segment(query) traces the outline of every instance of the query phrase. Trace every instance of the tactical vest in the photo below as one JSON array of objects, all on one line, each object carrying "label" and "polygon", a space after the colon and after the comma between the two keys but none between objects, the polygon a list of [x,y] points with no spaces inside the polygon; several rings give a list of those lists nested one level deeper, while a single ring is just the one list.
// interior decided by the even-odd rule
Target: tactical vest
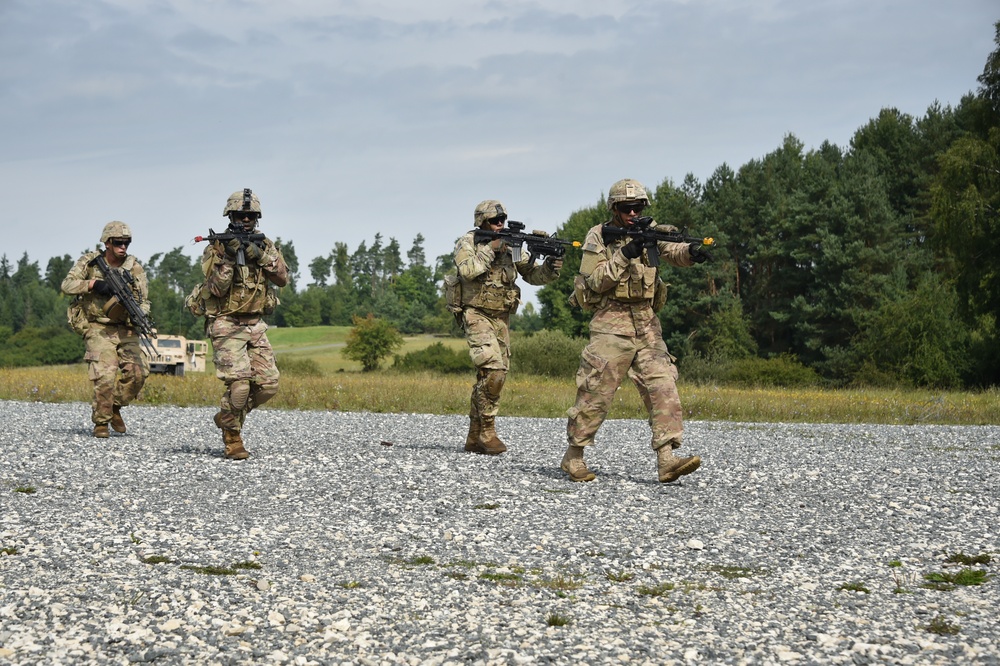
[{"label": "tactical vest", "polygon": [[[614,289],[603,293],[596,292],[588,286],[583,275],[577,275],[574,281],[574,291],[570,298],[570,303],[588,311],[603,309],[613,300],[622,303],[633,304],[647,302],[656,312],[664,306],[667,295],[667,285],[660,279],[657,268],[646,265],[641,256],[630,261]],[[605,245],[602,254],[604,260],[610,262],[615,251],[626,244],[629,239],[624,238]],[[581,266],[581,272],[593,269],[587,264],[596,264],[602,256],[588,257],[585,251]]]},{"label": "tactical vest", "polygon": [[[250,264],[243,266],[234,265],[232,282],[230,288],[222,298],[212,294],[205,282],[195,291],[200,291],[200,310],[208,317],[227,315],[267,315],[273,313],[278,301],[276,294],[269,287],[269,282],[262,267]],[[203,261],[203,272],[207,275],[211,275],[219,256],[213,254]],[[188,300],[193,301],[194,292]],[[194,310],[189,303],[189,309]]]},{"label": "tactical vest", "polygon": [[473,280],[461,280],[462,306],[469,306],[488,311],[514,314],[520,302],[520,289],[516,283],[517,273],[509,254],[505,254],[498,262],[493,263],[488,271]]},{"label": "tactical vest", "polygon": [[[82,321],[118,325],[128,323],[127,311],[119,304],[115,307],[108,307],[112,297],[89,291],[75,296],[68,309],[68,319],[71,326],[78,333],[87,328]],[[97,279],[102,281],[105,277],[97,265],[90,263],[102,253],[95,251],[86,254],[83,259],[87,264],[84,279],[88,280]],[[135,278],[140,278],[142,272],[134,256],[127,255],[121,266],[112,270],[128,271]],[[132,290],[137,303],[142,303],[145,298],[134,285]],[[113,302],[117,304],[117,299]]]}]

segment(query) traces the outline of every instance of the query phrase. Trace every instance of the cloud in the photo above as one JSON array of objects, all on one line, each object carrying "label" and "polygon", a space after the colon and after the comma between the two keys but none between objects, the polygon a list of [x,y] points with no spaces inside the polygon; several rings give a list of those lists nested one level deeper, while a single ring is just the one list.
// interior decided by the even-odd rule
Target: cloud
[{"label": "cloud", "polygon": [[[612,182],[628,174],[653,185],[691,172],[703,180],[724,161],[735,167],[776,148],[788,132],[813,147],[828,139],[844,145],[859,126],[887,105],[919,116],[935,99],[954,104],[973,87],[992,45],[995,6],[986,0],[861,2],[582,0],[495,1],[247,0],[94,0],[90,2],[10,0],[0,6],[0,57],[19,66],[0,70],[0,175],[12,228],[5,251],[43,257],[82,250],[107,219],[122,218],[156,238],[156,251],[166,251],[218,221],[221,204],[232,190],[249,186],[261,194],[271,230],[296,242],[302,263],[344,241],[353,247],[379,230],[406,246],[417,232],[425,234],[429,257],[448,251],[481,199],[499,197],[528,223],[552,230],[573,211],[596,201]],[[53,191],[75,203],[72,222],[44,203]],[[39,238],[38,225],[56,232]]]}]

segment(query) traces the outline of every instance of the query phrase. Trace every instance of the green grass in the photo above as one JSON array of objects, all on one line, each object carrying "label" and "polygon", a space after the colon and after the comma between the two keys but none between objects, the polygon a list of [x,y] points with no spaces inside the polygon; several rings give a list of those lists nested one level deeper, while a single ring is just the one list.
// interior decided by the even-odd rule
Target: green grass
[{"label": "green grass", "polygon": [[[929,423],[976,425],[1000,424],[1000,389],[976,392],[887,389],[753,389],[724,386],[702,386],[683,382],[683,367],[678,387],[686,419],[760,422],[869,423],[902,424]],[[321,374],[290,372],[283,375],[278,395],[264,408],[467,415],[470,390],[475,378],[471,371],[468,376],[427,373],[401,374],[388,369],[362,374],[359,364],[342,358],[340,351],[349,327],[310,327],[299,329],[272,329],[268,334],[278,356],[307,362]],[[91,402],[91,389],[84,364],[0,369],[0,399],[48,402]],[[550,378],[512,373],[505,384],[501,415],[562,418],[575,399],[576,389],[574,376]],[[209,371],[179,377],[151,375],[137,404],[216,407],[223,388],[209,362]],[[645,409],[635,389],[627,380],[615,398],[608,418],[646,418]],[[400,353],[413,352],[440,341],[456,350],[467,348],[462,338],[408,337]]]},{"label": "green grass", "polygon": [[951,555],[945,560],[948,562],[966,565],[981,564],[989,564],[992,560],[990,553],[984,553],[974,556],[970,556],[960,552]]},{"label": "green grass", "polygon": [[608,580],[614,582],[626,582],[633,579],[635,574],[633,572],[625,571],[614,572],[606,570],[605,575]]},{"label": "green grass", "polygon": [[636,592],[641,595],[652,596],[656,597],[663,596],[674,589],[675,587],[674,583],[664,582],[653,586],[641,585],[636,588]]},{"label": "green grass", "polygon": [[863,584],[862,582],[858,581],[854,581],[842,584],[841,584],[838,589],[846,591],[850,591],[861,592],[866,594],[870,594],[870,589]]},{"label": "green grass", "polygon": [[417,566],[430,565],[436,563],[433,557],[426,555],[422,555],[420,556],[416,556],[406,561],[406,563],[412,565]]},{"label": "green grass", "polygon": [[[268,330],[268,336],[276,355],[292,359],[307,358],[315,362],[323,373],[350,372],[361,372],[361,363],[347,359],[341,353],[351,326],[317,326],[300,328],[276,328]],[[404,345],[394,353],[401,355],[423,349],[438,341],[455,350],[467,350],[467,344],[463,338],[443,338],[426,335],[404,337]],[[392,356],[381,363],[384,368],[392,365]]]},{"label": "green grass", "polygon": [[958,586],[976,586],[984,584],[992,578],[986,571],[977,569],[964,568],[956,572],[936,572],[924,574],[923,578],[926,582],[923,587],[936,590],[945,591],[953,590]]},{"label": "green grass", "polygon": [[767,576],[770,572],[765,569],[754,569],[730,565],[711,565],[702,568],[706,571],[714,572],[727,579],[749,578],[756,575]]},{"label": "green grass", "polygon": [[569,624],[571,620],[567,617],[556,613],[551,613],[546,619],[546,625],[553,627],[560,627],[565,626]]},{"label": "green grass", "polygon": [[942,616],[938,615],[922,628],[928,632],[940,635],[953,635],[958,634],[960,630],[960,626],[951,622]]},{"label": "green grass", "polygon": [[235,568],[213,566],[181,565],[180,569],[188,570],[205,575],[233,575],[237,573]]},{"label": "green grass", "polygon": [[145,557],[142,561],[145,563],[150,564],[171,563],[174,561],[167,556],[157,555]]}]

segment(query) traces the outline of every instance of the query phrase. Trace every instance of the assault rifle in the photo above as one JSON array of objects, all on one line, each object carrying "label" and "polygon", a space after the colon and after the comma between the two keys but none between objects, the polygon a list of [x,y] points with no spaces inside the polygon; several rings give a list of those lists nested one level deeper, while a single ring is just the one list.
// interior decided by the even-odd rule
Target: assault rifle
[{"label": "assault rifle", "polygon": [[263,233],[252,233],[244,231],[241,225],[233,225],[231,224],[225,233],[221,233],[217,234],[213,229],[209,228],[209,235],[205,236],[195,236],[194,242],[208,241],[213,242],[217,241],[221,242],[225,245],[231,240],[236,239],[240,241],[240,246],[236,254],[236,264],[240,266],[246,266],[245,254],[244,250],[252,243],[257,243],[259,247],[263,248],[263,242],[266,238]]},{"label": "assault rifle", "polygon": [[122,269],[114,269],[109,266],[103,255],[98,255],[90,263],[97,266],[103,274],[105,283],[110,287],[112,294],[125,309],[131,324],[140,338],[140,342],[151,358],[156,359],[157,352],[151,340],[157,336],[153,323],[148,316],[142,310],[136,299],[133,289],[135,282],[134,278],[130,272]]},{"label": "assault rifle", "polygon": [[563,257],[567,247],[581,247],[581,242],[565,240],[552,236],[547,236],[536,233],[524,233],[525,224],[517,221],[508,221],[508,227],[499,231],[493,231],[485,229],[476,229],[474,239],[475,243],[484,243],[497,239],[501,239],[511,247],[513,262],[520,262],[522,257],[522,246],[526,244],[529,254],[539,256]]},{"label": "assault rifle", "polygon": [[[641,239],[643,246],[646,250],[647,262],[649,266],[655,267],[659,265],[659,253],[657,249],[657,242],[682,243],[688,244],[697,243],[704,247],[715,247],[715,240],[710,237],[703,238],[685,235],[679,232],[662,231],[656,230],[653,225],[654,219],[648,216],[636,218],[634,226],[630,227],[620,227],[609,224],[602,225],[602,236],[605,243],[625,237],[632,239]],[[712,259],[710,254],[704,253],[707,258]]]}]

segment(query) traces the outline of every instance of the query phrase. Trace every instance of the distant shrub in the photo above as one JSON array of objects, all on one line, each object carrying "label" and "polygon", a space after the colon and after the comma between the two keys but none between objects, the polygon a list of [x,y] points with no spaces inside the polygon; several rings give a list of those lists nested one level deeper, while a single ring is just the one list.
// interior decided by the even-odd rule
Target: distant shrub
[{"label": "distant shrub", "polygon": [[341,352],[344,357],[361,363],[364,373],[377,370],[382,360],[390,355],[396,349],[403,345],[404,341],[397,329],[388,320],[377,318],[370,312],[367,317],[360,317],[355,315],[352,319],[354,326],[348,334],[345,346]]},{"label": "distant shrub", "polygon": [[511,343],[512,351],[511,368],[514,373],[560,377],[574,376],[579,366],[581,354],[588,341],[584,338],[573,338],[560,331],[546,329],[524,337],[515,337]]},{"label": "distant shrub", "polygon": [[315,377],[322,376],[322,371],[317,361],[311,358],[301,358],[286,354],[276,356],[276,364],[281,374],[292,376]]},{"label": "distant shrub", "polygon": [[746,386],[779,387],[796,387],[815,386],[821,384],[821,378],[813,369],[805,366],[792,356],[784,355],[764,360],[759,358],[735,360],[729,363],[724,379],[730,383]]},{"label": "distant shrub", "polygon": [[717,384],[725,382],[732,361],[722,361],[711,359],[697,352],[693,352],[677,361],[679,377],[683,381],[694,384]]},{"label": "distant shrub", "polygon": [[0,342],[0,367],[22,367],[44,365],[57,365],[75,363],[83,360],[85,345],[81,337],[64,327],[40,328],[24,328]]},{"label": "distant shrub", "polygon": [[395,354],[392,369],[404,372],[414,372],[429,371],[443,373],[467,373],[475,369],[467,350],[454,350],[440,342],[436,342],[426,348],[403,355]]}]

